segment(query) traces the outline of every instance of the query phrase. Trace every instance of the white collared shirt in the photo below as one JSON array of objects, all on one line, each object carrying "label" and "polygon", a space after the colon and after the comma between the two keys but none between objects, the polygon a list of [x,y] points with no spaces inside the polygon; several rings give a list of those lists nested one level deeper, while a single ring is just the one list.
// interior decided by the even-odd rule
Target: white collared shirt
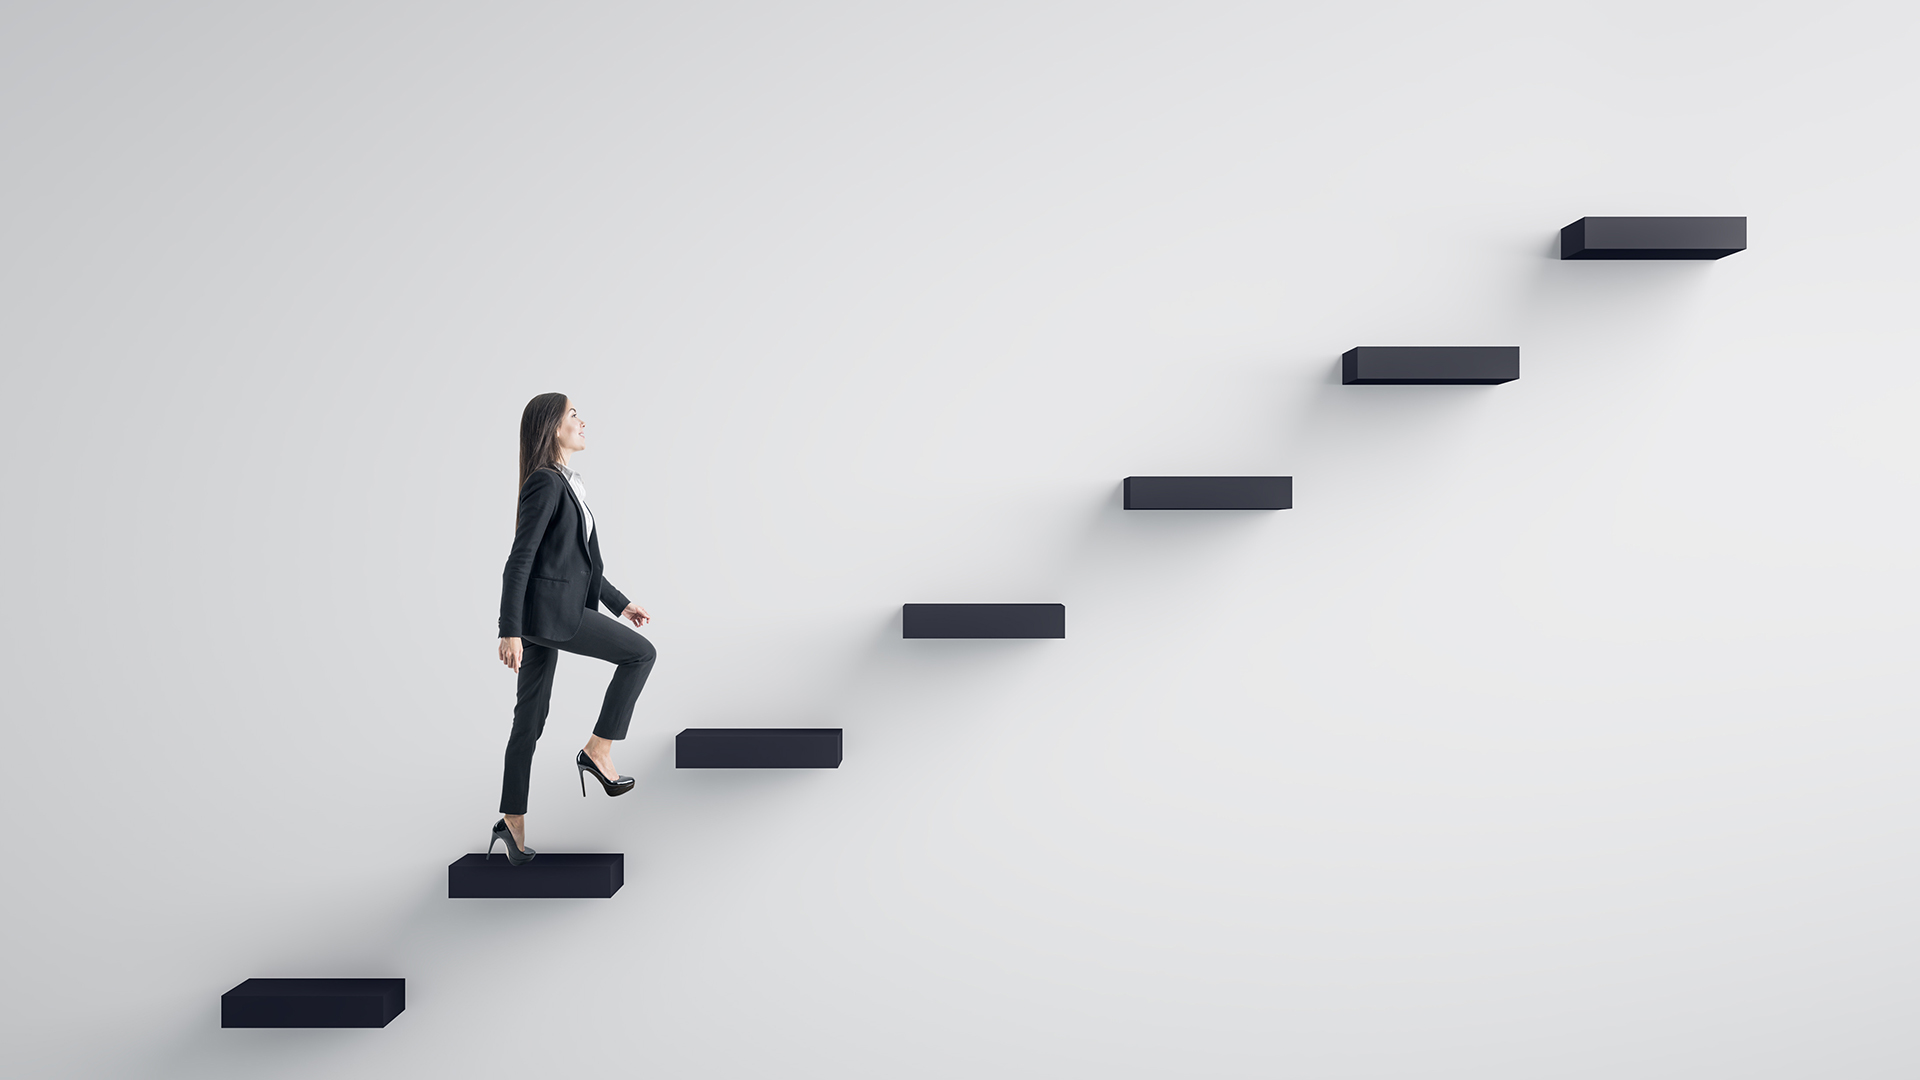
[{"label": "white collared shirt", "polygon": [[577,498],[584,520],[584,537],[591,538],[594,528],[594,520],[586,501],[585,489],[582,475],[577,471],[570,469],[567,465],[556,462],[556,466],[567,480]]}]

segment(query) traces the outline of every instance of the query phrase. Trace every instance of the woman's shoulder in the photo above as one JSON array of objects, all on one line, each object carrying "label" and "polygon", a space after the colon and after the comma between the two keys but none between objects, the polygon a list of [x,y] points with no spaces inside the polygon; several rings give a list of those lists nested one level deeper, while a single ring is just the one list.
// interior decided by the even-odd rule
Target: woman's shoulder
[{"label": "woman's shoulder", "polygon": [[533,471],[522,484],[521,490],[523,494],[554,486],[564,485],[564,479],[557,470],[550,467],[543,467]]}]

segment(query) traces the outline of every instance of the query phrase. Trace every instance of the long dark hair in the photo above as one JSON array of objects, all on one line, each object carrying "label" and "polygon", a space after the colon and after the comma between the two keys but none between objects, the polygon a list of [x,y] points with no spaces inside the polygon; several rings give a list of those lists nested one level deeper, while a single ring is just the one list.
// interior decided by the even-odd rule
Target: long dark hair
[{"label": "long dark hair", "polygon": [[557,429],[567,412],[569,397],[562,393],[539,394],[530,400],[524,409],[520,426],[519,481],[522,488],[534,472],[557,463],[560,459],[557,437]]}]

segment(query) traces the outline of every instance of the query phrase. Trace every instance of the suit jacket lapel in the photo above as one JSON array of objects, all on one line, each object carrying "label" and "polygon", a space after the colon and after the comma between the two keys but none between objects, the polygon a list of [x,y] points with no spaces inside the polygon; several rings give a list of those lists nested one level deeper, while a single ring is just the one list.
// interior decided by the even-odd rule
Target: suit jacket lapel
[{"label": "suit jacket lapel", "polygon": [[569,480],[563,475],[563,483],[570,501],[574,507],[576,531],[580,538],[580,547],[587,557],[590,567],[592,563],[592,551],[589,545],[589,535],[586,529],[586,516],[585,511]]}]

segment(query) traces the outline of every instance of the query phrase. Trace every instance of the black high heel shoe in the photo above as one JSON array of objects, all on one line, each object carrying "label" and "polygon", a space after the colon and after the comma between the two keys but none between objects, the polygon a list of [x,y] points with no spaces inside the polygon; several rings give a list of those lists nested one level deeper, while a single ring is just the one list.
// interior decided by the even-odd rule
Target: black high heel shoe
[{"label": "black high heel shoe", "polygon": [[528,848],[523,849],[516,844],[511,832],[503,818],[493,826],[486,858],[490,859],[492,848],[496,842],[504,841],[506,846],[506,857],[511,865],[518,866],[531,861],[537,853],[534,849]]},{"label": "black high heel shoe", "polygon": [[622,795],[633,788],[635,782],[633,778],[626,776],[621,776],[616,779],[610,780],[605,776],[582,749],[576,756],[576,765],[579,772],[583,798],[586,794],[583,777],[590,771],[602,785],[607,795],[611,797]]}]

